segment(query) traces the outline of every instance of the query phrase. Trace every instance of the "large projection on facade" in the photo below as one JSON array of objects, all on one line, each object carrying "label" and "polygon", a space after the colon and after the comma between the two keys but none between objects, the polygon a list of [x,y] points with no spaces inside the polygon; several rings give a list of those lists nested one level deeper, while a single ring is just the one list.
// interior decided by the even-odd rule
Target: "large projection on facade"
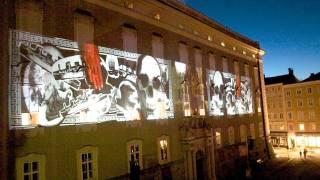
[{"label": "large projection on facade", "polygon": [[210,116],[221,116],[225,114],[225,111],[228,115],[243,114],[248,114],[253,112],[252,105],[252,96],[251,89],[250,78],[242,76],[241,77],[230,73],[226,73],[218,71],[208,71],[208,78],[207,76],[208,82],[208,111]]},{"label": "large projection on facade", "polygon": [[88,44],[78,47],[78,43],[63,39],[44,37],[26,32],[12,31],[11,36],[10,79],[10,127],[15,128],[19,127],[48,126],[103,122],[112,120],[123,121],[143,119],[165,119],[173,117],[171,82],[169,76],[171,70],[169,61],[146,55],[142,55]]}]

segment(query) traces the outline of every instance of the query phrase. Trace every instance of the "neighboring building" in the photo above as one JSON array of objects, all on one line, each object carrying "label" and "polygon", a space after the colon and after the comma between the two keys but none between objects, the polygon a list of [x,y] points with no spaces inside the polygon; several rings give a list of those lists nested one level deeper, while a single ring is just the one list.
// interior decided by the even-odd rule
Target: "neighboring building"
[{"label": "neighboring building", "polygon": [[2,43],[4,50],[2,70],[2,103],[9,105],[1,107],[3,134],[4,145],[1,152],[4,158],[1,165],[8,173],[8,179],[102,179],[117,178],[122,179],[140,177],[147,179],[154,177],[166,179],[195,179],[234,178],[245,173],[249,146],[249,160],[255,161],[267,156],[268,121],[264,122],[265,102],[262,62],[263,51],[257,42],[251,40],[222,26],[203,15],[175,0],[119,0],[45,1],[35,0],[23,1],[17,0],[13,1],[5,0],[1,18],[4,30],[0,32],[9,37],[9,43]]},{"label": "neighboring building", "polygon": [[270,129],[272,144],[275,146],[283,146],[291,148],[294,147],[320,147],[320,122],[318,118],[320,115],[320,73],[314,74],[312,73],[309,77],[302,81],[299,81],[295,76],[292,69],[289,69],[289,73],[285,75],[265,78],[267,99],[268,117],[270,124]]}]

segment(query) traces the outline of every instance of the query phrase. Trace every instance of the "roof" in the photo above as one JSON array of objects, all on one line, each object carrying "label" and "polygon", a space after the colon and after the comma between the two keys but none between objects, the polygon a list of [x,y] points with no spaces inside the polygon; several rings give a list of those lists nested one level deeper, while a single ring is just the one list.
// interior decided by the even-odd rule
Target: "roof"
[{"label": "roof", "polygon": [[175,0],[158,0],[158,1],[167,5],[183,13],[188,15],[193,18],[217,30],[238,40],[256,48],[260,49],[259,43],[248,38],[216,22],[210,18],[187,6],[179,1]]},{"label": "roof", "polygon": [[285,84],[289,84],[298,83],[299,81],[295,76],[292,69],[290,67],[288,70],[288,74],[278,76],[270,77],[265,77],[265,84],[267,85],[280,83]]},{"label": "roof", "polygon": [[311,81],[320,80],[320,72],[319,72],[315,74],[313,73],[311,73],[309,77],[303,80],[302,82],[306,82]]}]

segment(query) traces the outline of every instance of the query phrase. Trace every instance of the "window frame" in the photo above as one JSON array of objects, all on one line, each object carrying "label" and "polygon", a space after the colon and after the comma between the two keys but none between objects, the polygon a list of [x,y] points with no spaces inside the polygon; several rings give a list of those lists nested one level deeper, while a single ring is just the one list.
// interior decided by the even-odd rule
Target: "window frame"
[{"label": "window frame", "polygon": [[[170,141],[169,136],[165,135],[163,135],[157,138],[158,154],[158,161],[160,165],[162,165],[170,162],[171,158],[170,153]],[[166,149],[166,159],[162,159],[161,150],[162,149],[161,146],[161,141],[162,141],[165,140],[167,144]]]},{"label": "window frame", "polygon": [[132,153],[131,150],[131,146],[134,146],[134,157],[136,160],[136,147],[138,144],[139,148],[139,160],[138,158],[140,170],[144,169],[143,168],[143,145],[142,140],[137,139],[133,139],[135,140],[132,140],[128,142],[127,143],[127,159],[128,169],[128,173],[130,173],[130,162]]},{"label": "window frame", "polygon": [[77,179],[83,180],[83,171],[82,166],[83,162],[82,159],[82,155],[85,154],[91,153],[92,155],[92,177],[87,179],[98,179],[98,148],[94,146],[85,146],[80,149],[77,150],[76,154],[77,172]]},{"label": "window frame", "polygon": [[[24,179],[25,172],[24,171],[24,164],[27,163],[31,163],[31,167],[33,162],[38,162],[38,172],[37,170],[38,175],[38,179],[46,179],[46,173],[45,175],[46,169],[45,171],[46,163],[46,159],[45,155],[41,154],[32,153],[25,156],[16,158],[16,175],[17,179]],[[30,172],[31,174],[29,175],[32,175],[32,171]],[[33,179],[31,176],[31,180]]]}]

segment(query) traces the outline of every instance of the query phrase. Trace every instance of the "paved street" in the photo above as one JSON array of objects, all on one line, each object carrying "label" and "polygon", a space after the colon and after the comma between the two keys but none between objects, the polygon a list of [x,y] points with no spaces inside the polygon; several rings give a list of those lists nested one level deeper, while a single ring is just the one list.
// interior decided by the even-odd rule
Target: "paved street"
[{"label": "paved street", "polygon": [[267,162],[261,167],[260,171],[255,174],[254,179],[263,179],[268,180],[268,179],[272,180],[277,179],[281,180],[286,179],[303,179],[310,180],[315,179],[320,179],[320,153],[316,151],[309,150],[309,152],[306,159],[305,159],[299,155],[299,149],[291,151],[287,151],[286,149],[279,149],[274,151],[278,154],[278,158],[274,159],[271,161]]}]

